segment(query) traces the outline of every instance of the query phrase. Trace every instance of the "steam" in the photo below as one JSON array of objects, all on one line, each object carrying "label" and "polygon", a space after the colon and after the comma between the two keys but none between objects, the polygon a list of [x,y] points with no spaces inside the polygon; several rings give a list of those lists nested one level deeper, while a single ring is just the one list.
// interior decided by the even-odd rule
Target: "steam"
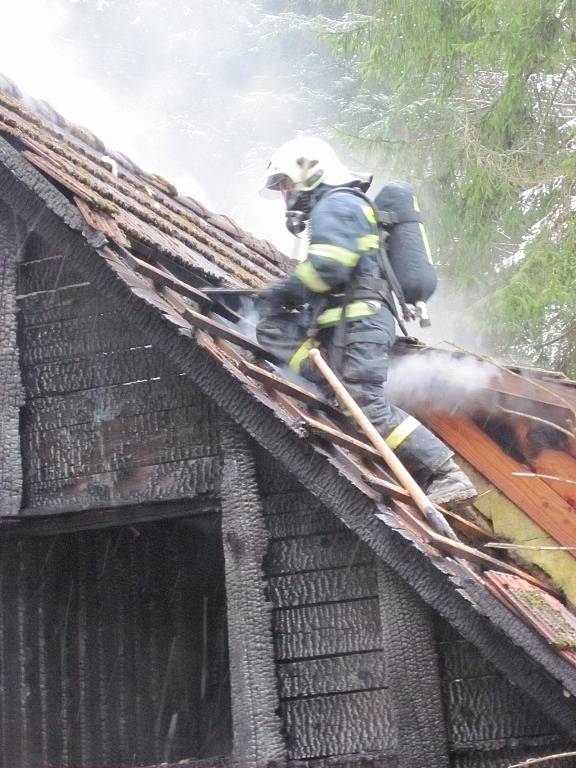
[{"label": "steam", "polygon": [[257,342],[256,333],[256,328],[259,318],[259,314],[254,305],[253,300],[247,297],[241,296],[240,299],[240,307],[237,313],[241,316],[241,320],[235,325],[235,330],[244,335],[252,341]]},{"label": "steam", "polygon": [[[263,200],[257,194],[271,150],[300,131],[327,137],[341,108],[334,85],[345,66],[318,52],[324,45],[313,30],[292,31],[286,12],[294,6],[292,0],[99,0],[20,0],[3,8],[4,27],[10,30],[0,49],[0,71],[33,97],[45,100],[70,120],[91,129],[112,150],[121,151],[147,171],[158,173],[173,182],[181,194],[191,195],[217,213],[228,214],[249,231],[275,242],[284,252],[290,252],[294,239],[285,231],[283,203]],[[311,92],[320,94],[311,111]],[[349,77],[350,103],[355,86]]]},{"label": "steam", "polygon": [[487,405],[496,397],[485,391],[498,377],[499,371],[494,365],[470,356],[454,355],[440,351],[428,350],[417,354],[409,354],[392,360],[389,372],[389,378],[386,388],[386,395],[393,402],[408,409],[433,405],[435,410],[453,411],[467,410],[472,406]]},{"label": "steam", "polygon": [[[257,193],[268,158],[275,146],[301,132],[334,140],[334,133],[346,123],[361,125],[388,96],[384,93],[370,94],[355,71],[331,56],[312,26],[292,32],[286,24],[291,11],[312,15],[318,4],[300,0],[108,0],[20,0],[3,8],[4,28],[11,30],[0,47],[0,71],[33,97],[46,100],[65,117],[92,130],[112,150],[121,151],[147,171],[158,173],[174,183],[180,193],[194,197],[215,212],[228,214],[245,229],[271,241],[297,261],[305,255],[306,239],[295,239],[285,230],[283,202],[260,199]],[[433,328],[414,332],[432,345],[448,338],[467,348],[482,349],[483,341],[475,330],[458,321],[466,308],[465,301],[450,293],[439,267],[440,285],[429,306]],[[407,167],[386,166],[371,148],[362,156],[335,141],[334,147],[348,166],[375,172],[374,192],[389,178],[406,178],[415,182],[428,220],[433,221],[436,193],[423,179],[413,179]],[[341,3],[322,3],[323,17],[341,18]],[[249,316],[241,331],[254,338],[254,318]]]}]

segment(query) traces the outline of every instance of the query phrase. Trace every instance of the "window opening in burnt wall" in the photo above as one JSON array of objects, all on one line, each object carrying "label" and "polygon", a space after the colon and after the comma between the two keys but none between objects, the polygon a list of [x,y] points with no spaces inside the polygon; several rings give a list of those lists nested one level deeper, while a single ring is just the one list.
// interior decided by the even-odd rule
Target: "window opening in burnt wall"
[{"label": "window opening in burnt wall", "polygon": [[223,757],[231,752],[231,724],[223,558],[217,513],[209,516],[49,537],[0,542],[0,764],[27,767],[62,764],[112,766],[174,762],[187,758]]}]

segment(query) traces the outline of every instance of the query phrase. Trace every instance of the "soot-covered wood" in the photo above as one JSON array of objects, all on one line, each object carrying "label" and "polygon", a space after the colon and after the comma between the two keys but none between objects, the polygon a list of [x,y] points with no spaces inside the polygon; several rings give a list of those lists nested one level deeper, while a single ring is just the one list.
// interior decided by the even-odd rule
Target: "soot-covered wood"
[{"label": "soot-covered wood", "polygon": [[[519,765],[535,757],[542,757],[560,753],[575,751],[569,747],[564,748],[561,744],[549,745],[543,746],[537,746],[529,748],[506,748],[497,752],[487,751],[467,753],[459,753],[453,756],[451,764],[452,768],[509,768],[513,765]],[[546,760],[535,764],[535,768],[576,768],[576,757]],[[530,765],[528,761],[526,768]]]},{"label": "soot-covered wood", "polygon": [[145,326],[85,282],[74,253],[69,247],[64,254],[53,253],[43,240],[34,233],[28,237],[24,261],[20,264],[18,284],[21,352],[26,404],[22,426],[22,440],[25,462],[25,512],[43,514],[181,498],[191,498],[215,491],[219,481],[219,445],[214,428],[215,412],[211,402],[150,343]]},{"label": "soot-covered wood", "polygon": [[290,759],[334,759],[346,755],[378,757],[382,765],[396,765],[397,738],[391,696],[386,684],[387,660],[383,653],[376,573],[373,555],[358,539],[272,460],[256,448],[258,478],[267,526],[271,539],[265,562],[269,596],[274,606],[273,618],[276,666]]},{"label": "soot-covered wood", "polygon": [[[472,644],[463,640],[459,634],[437,616],[435,626],[450,747],[452,754],[482,752],[509,749],[515,746],[521,747],[526,758],[541,753],[535,748],[539,743],[555,744],[560,742],[557,728],[533,702],[519,689],[511,685],[504,676],[490,664]],[[458,758],[455,764],[465,766],[499,766],[504,764],[497,755],[491,763],[485,755],[474,762],[472,758]]]},{"label": "soot-covered wood", "polygon": [[21,378],[17,337],[16,300],[16,276],[18,253],[18,230],[15,214],[0,200],[0,515],[16,515],[20,509],[22,494],[22,466],[19,431],[20,409],[23,402],[23,391]]},{"label": "soot-covered wood", "polygon": [[26,221],[57,247],[69,239],[85,261],[86,271],[106,296],[110,295],[132,310],[149,326],[155,342],[165,348],[199,386],[268,450],[371,547],[467,638],[479,646],[500,669],[546,708],[565,731],[576,735],[573,702],[562,695],[561,682],[572,691],[574,687],[573,675],[568,666],[526,626],[480,586],[467,582],[463,571],[452,578],[433,566],[424,554],[403,539],[390,524],[384,526],[373,517],[374,508],[368,498],[308,444],[301,441],[286,425],[280,414],[276,419],[261,406],[257,393],[250,393],[207,352],[190,342],[189,334],[175,331],[173,318],[165,316],[147,302],[147,297],[131,289],[131,282],[114,274],[95,250],[105,244],[104,235],[87,230],[78,210],[11,147],[0,138],[0,196],[16,208]]},{"label": "soot-covered wood", "polygon": [[234,741],[234,757],[241,765],[254,767],[285,758],[285,745],[281,733],[281,723],[277,712],[279,704],[275,678],[270,605],[266,602],[263,565],[268,539],[255,477],[254,462],[246,435],[235,425],[223,417],[221,424],[221,435],[223,455],[222,480],[222,530],[226,575],[226,592],[230,654],[230,672]]},{"label": "soot-covered wood", "polygon": [[333,755],[357,753],[361,744],[363,753],[371,752],[376,754],[395,751],[397,747],[394,716],[388,692],[384,690],[374,690],[349,693],[342,695],[321,696],[284,702],[283,707],[289,743],[293,751],[303,758],[312,758]]},{"label": "soot-covered wood", "polygon": [[0,543],[0,765],[27,768],[42,765],[134,765],[229,754],[231,747],[230,699],[228,681],[222,550],[215,507],[211,526],[199,532],[190,521],[175,521],[43,539],[25,539]]},{"label": "soot-covered wood", "polygon": [[448,768],[449,757],[438,666],[433,630],[432,613],[418,596],[391,568],[380,562],[377,569],[380,612],[384,652],[389,660],[387,682],[390,688],[398,726],[398,739],[401,746],[400,765],[404,768],[419,768],[424,765],[428,768]]}]

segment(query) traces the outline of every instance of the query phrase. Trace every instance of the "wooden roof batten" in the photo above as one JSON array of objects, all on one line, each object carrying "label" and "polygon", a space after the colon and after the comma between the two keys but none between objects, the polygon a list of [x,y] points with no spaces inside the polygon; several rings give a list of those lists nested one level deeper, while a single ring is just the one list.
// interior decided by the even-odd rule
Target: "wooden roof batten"
[{"label": "wooden roof batten", "polygon": [[[20,213],[48,239],[64,236],[63,223],[93,284],[102,290],[113,290],[129,310],[147,312],[156,339],[206,392],[256,439],[294,472],[301,482],[349,525],[428,602],[474,642],[486,643],[489,658],[520,683],[528,669],[521,653],[511,670],[508,656],[490,639],[492,631],[459,590],[466,589],[482,613],[498,626],[515,628],[515,641],[524,648],[523,652],[554,671],[554,675],[576,691],[576,681],[570,678],[569,669],[543,642],[538,641],[528,628],[512,616],[453,562],[434,562],[391,515],[389,507],[381,508],[380,519],[386,519],[385,527],[374,517],[373,503],[317,451],[303,443],[296,419],[280,412],[273,414],[267,395],[250,384],[247,376],[232,359],[225,359],[217,349],[210,350],[189,342],[194,338],[193,323],[173,311],[173,307],[162,296],[146,290],[103,250],[109,239],[84,224],[77,210],[18,157],[18,152],[0,139],[2,195],[8,190]],[[556,694],[542,676],[531,695],[543,696],[566,729],[573,721],[568,716],[570,705]],[[256,355],[260,351],[253,347],[250,351]],[[456,587],[460,580],[465,586]]]}]

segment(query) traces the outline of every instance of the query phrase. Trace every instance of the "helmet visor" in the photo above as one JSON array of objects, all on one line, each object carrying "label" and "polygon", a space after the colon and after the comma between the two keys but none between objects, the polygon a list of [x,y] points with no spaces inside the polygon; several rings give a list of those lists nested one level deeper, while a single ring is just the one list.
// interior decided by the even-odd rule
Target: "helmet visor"
[{"label": "helmet visor", "polygon": [[260,190],[260,195],[265,198],[272,199],[278,198],[294,185],[288,174],[282,173],[274,173],[266,177]]}]

